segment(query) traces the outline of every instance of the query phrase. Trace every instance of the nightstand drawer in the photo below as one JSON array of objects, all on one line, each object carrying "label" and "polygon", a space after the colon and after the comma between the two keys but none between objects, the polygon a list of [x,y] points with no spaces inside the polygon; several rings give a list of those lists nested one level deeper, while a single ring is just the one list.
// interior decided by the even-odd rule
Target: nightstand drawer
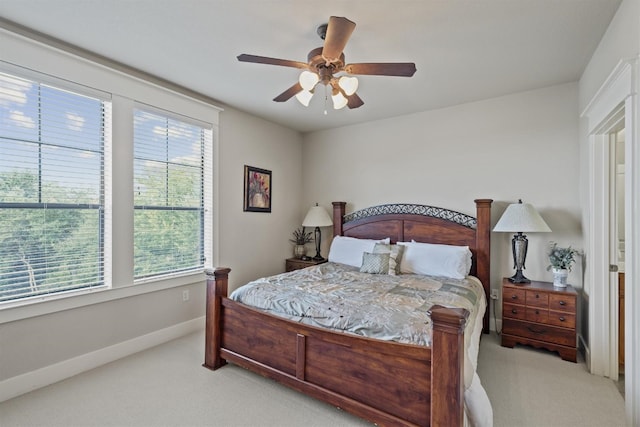
[{"label": "nightstand drawer", "polygon": [[326,258],[320,261],[311,259],[312,260],[305,260],[294,258],[290,258],[286,260],[285,267],[285,271],[288,272],[308,267],[313,266],[327,262]]},{"label": "nightstand drawer", "polygon": [[503,288],[503,302],[509,302],[519,304],[525,304],[525,289]]},{"label": "nightstand drawer", "polygon": [[526,290],[526,302],[527,306],[531,306],[542,307],[547,308],[549,303],[549,297],[548,293],[536,290]]},{"label": "nightstand drawer", "polygon": [[512,304],[504,303],[503,306],[503,316],[506,317],[517,319],[525,320],[526,313],[525,312],[525,307],[521,305]]},{"label": "nightstand drawer", "polygon": [[503,334],[517,336],[560,345],[572,347],[576,347],[576,336],[575,331],[548,325],[530,323],[516,320],[509,320],[505,319],[503,322]]},{"label": "nightstand drawer", "polygon": [[561,311],[571,313],[576,313],[576,298],[571,296],[563,295],[553,295],[549,295],[549,309],[552,310]]},{"label": "nightstand drawer", "polygon": [[576,316],[572,314],[566,313],[556,312],[550,311],[549,314],[548,323],[552,325],[573,329],[575,329],[576,325]]},{"label": "nightstand drawer", "polygon": [[533,307],[526,307],[526,314],[525,319],[528,321],[539,323],[549,323],[549,313],[546,309]]}]

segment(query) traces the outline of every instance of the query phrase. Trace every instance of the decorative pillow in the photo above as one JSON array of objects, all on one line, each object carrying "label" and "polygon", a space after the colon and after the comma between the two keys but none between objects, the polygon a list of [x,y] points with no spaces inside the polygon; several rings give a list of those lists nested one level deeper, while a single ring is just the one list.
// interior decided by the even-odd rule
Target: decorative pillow
[{"label": "decorative pillow", "polygon": [[363,252],[362,264],[360,268],[360,272],[366,273],[377,274],[388,274],[390,267],[389,263],[390,259],[390,253],[375,253]]},{"label": "decorative pillow", "polygon": [[406,247],[405,251],[401,261],[400,269],[401,273],[410,273],[446,277],[457,279],[464,279],[469,273],[471,268],[472,256],[468,246],[459,246],[413,242],[398,242],[398,244]]},{"label": "decorative pillow", "polygon": [[339,236],[335,236],[331,244],[328,257],[328,261],[350,265],[356,267],[360,267],[362,263],[363,252],[367,252],[372,253],[376,243],[389,243],[389,238],[381,240],[367,239],[360,239],[351,237]]},{"label": "decorative pillow", "polygon": [[395,275],[400,274],[400,267],[402,256],[406,246],[380,243],[376,243],[374,247],[373,253],[387,253],[390,255],[389,264],[388,275]]}]

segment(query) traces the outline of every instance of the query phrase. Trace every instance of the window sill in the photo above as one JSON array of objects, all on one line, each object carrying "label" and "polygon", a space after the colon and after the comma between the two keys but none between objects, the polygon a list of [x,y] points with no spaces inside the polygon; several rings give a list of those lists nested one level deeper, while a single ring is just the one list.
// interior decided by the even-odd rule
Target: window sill
[{"label": "window sill", "polygon": [[151,281],[151,280],[119,287],[82,290],[58,295],[45,296],[0,306],[0,325],[6,323],[43,315],[111,301],[187,285],[205,281],[204,272],[196,272],[179,276]]}]

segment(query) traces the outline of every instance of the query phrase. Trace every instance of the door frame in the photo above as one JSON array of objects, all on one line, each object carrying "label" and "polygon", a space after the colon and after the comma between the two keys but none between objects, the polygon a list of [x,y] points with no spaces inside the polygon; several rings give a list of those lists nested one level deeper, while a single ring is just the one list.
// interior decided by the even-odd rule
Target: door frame
[{"label": "door frame", "polygon": [[[612,313],[612,279],[615,275],[609,273],[610,247],[610,144],[608,132],[613,128],[616,112],[624,108],[625,133],[625,218],[634,218],[634,212],[640,213],[640,165],[640,145],[638,139],[638,126],[640,119],[638,68],[638,57],[621,60],[580,116],[587,119],[588,149],[588,191],[586,211],[585,243],[587,260],[585,272],[585,290],[588,294],[588,333],[587,364],[593,374],[612,377],[612,371],[617,371],[617,347],[612,349],[611,330],[618,325]],[[625,353],[625,404],[627,419],[631,425],[640,425],[640,367],[635,361],[640,359],[640,314],[630,308],[640,306],[640,293],[634,285],[625,290],[625,326],[627,335]],[[629,220],[625,225],[625,274],[630,283],[637,283],[640,276],[640,223]]]}]

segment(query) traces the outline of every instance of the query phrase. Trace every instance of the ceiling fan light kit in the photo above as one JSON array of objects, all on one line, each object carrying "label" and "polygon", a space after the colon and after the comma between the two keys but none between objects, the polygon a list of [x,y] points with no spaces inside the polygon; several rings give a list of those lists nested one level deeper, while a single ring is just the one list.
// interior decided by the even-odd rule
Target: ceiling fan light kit
[{"label": "ceiling fan light kit", "polygon": [[309,104],[313,96],[313,93],[309,91],[305,90],[303,90],[295,95],[296,98],[303,106],[307,107]]},{"label": "ceiling fan light kit", "polygon": [[359,82],[356,77],[343,76],[338,79],[338,84],[347,96],[353,95],[357,90]]},{"label": "ceiling fan light kit", "polygon": [[344,108],[348,103],[347,99],[341,92],[334,89],[332,96],[333,105],[336,110]]},{"label": "ceiling fan light kit", "polygon": [[304,70],[301,74],[300,73],[299,82],[303,89],[309,92],[313,90],[316,85],[319,81],[319,76],[313,72]]},{"label": "ceiling fan light kit", "polygon": [[346,106],[350,109],[358,108],[364,104],[362,100],[356,93],[359,83],[357,78],[347,75],[336,76],[341,72],[352,75],[373,75],[411,77],[416,72],[415,63],[363,63],[345,64],[344,48],[357,24],[344,17],[331,16],[328,23],[319,26],[317,30],[318,34],[324,41],[324,45],[309,52],[306,63],[295,61],[244,54],[239,55],[237,59],[242,62],[249,62],[292,67],[303,70],[295,84],[273,99],[277,102],[284,102],[295,96],[302,105],[308,106],[318,84],[325,85],[325,104],[328,97],[329,89],[333,103],[334,109],[340,109]]}]

